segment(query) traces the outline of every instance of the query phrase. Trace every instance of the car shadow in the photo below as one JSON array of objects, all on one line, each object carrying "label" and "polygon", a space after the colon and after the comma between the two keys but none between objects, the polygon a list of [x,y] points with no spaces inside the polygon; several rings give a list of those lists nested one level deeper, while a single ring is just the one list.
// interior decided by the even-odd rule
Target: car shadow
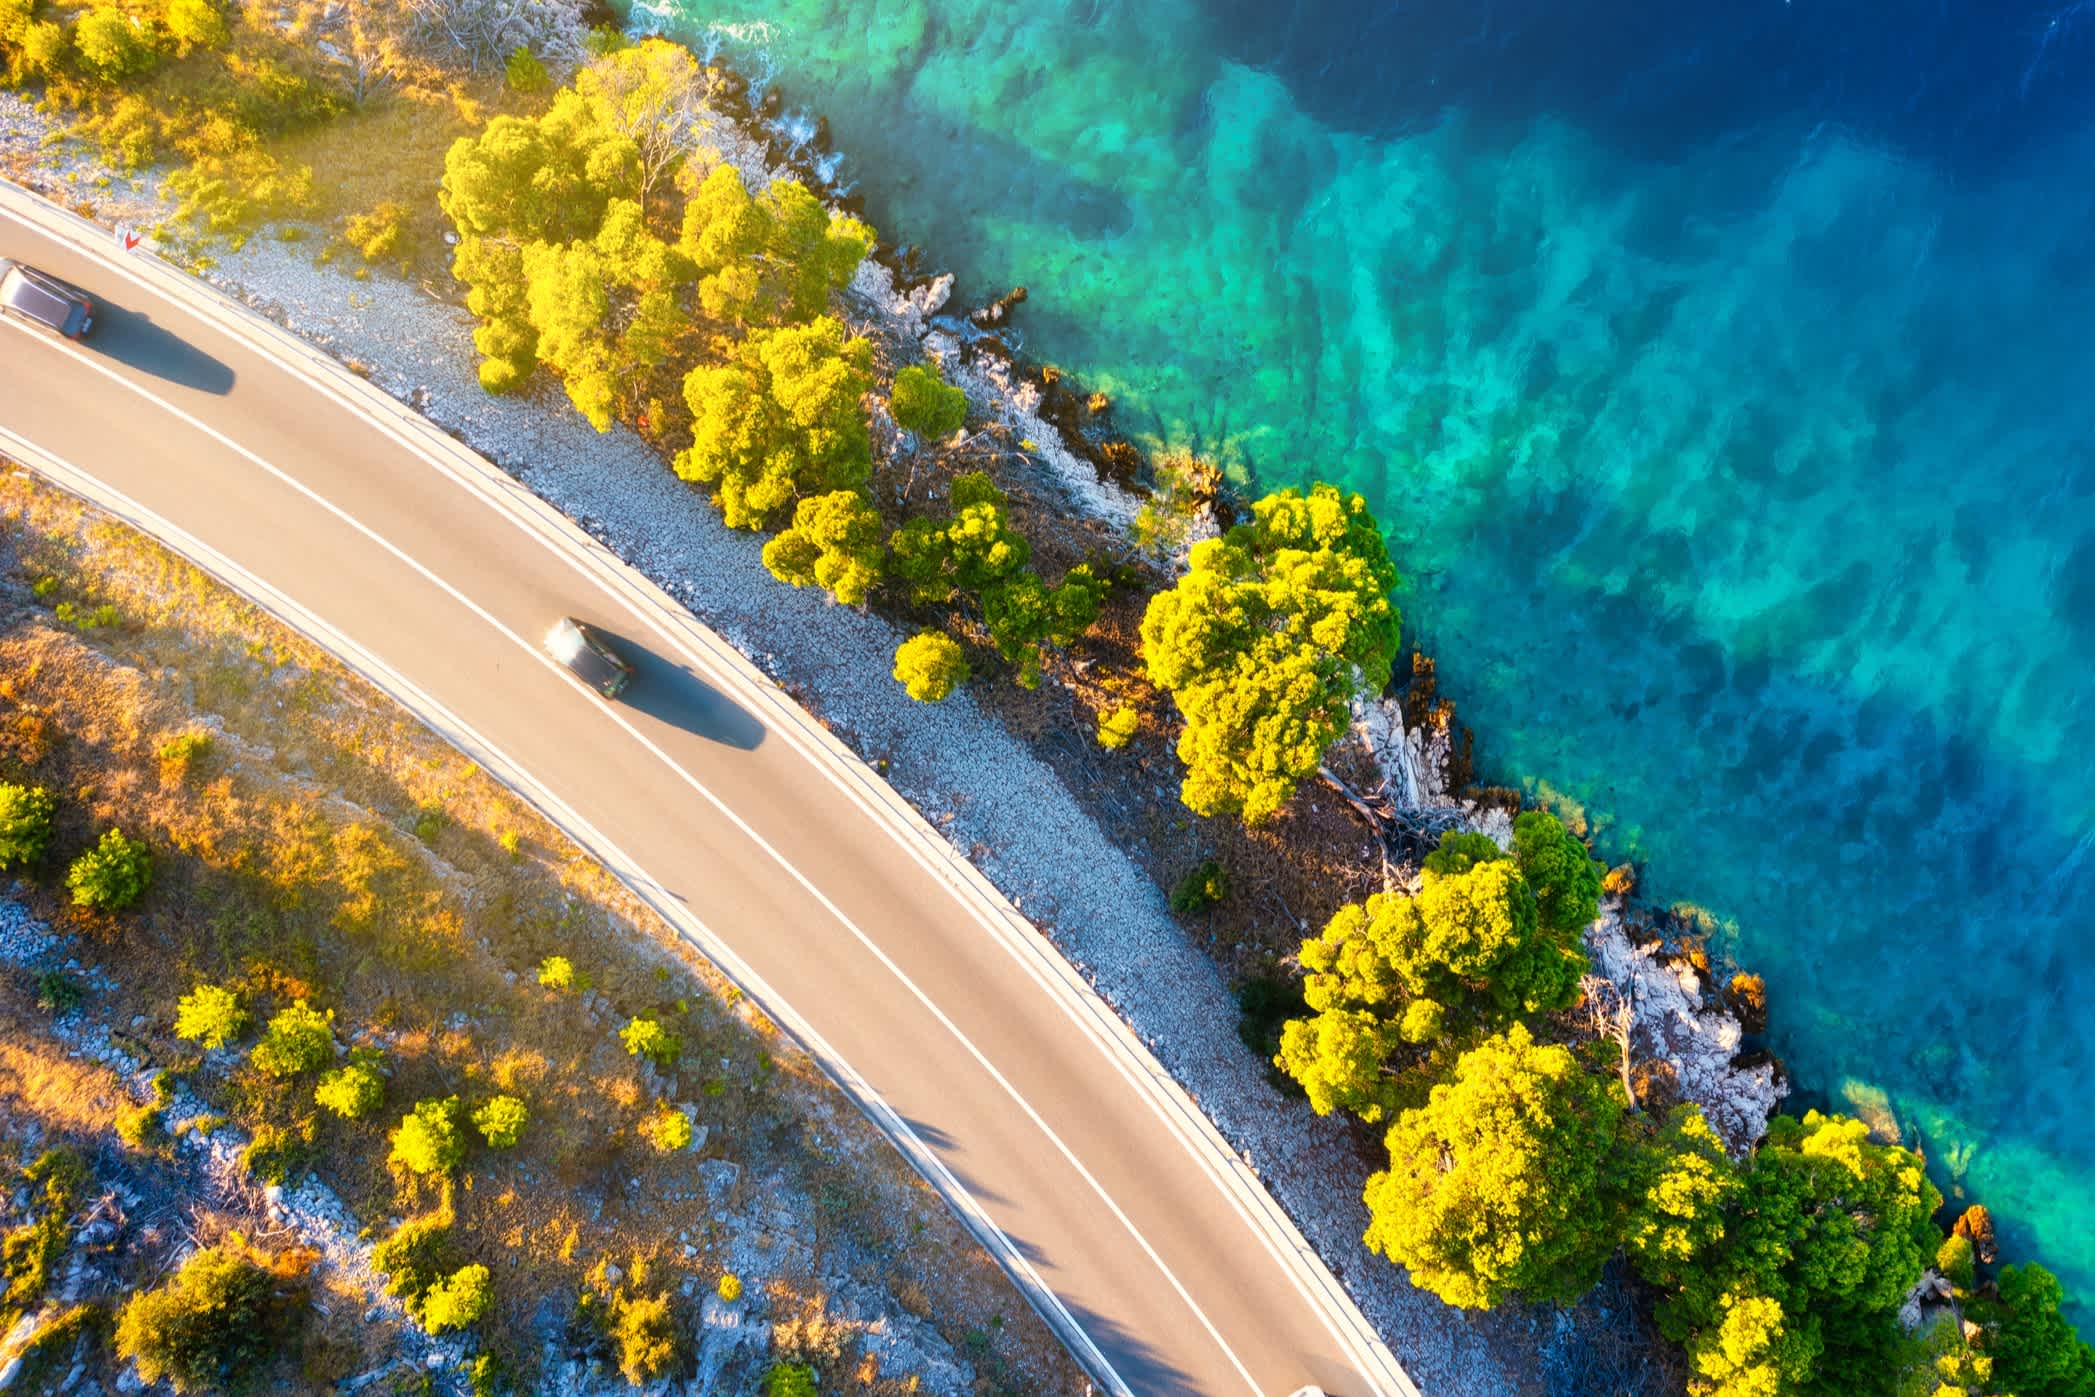
[{"label": "car shadow", "polygon": [[727,696],[695,676],[684,665],[661,657],[631,636],[592,622],[592,627],[600,633],[613,649],[635,667],[635,676],[618,701],[624,706],[706,739],[740,750],[755,750],[765,738],[765,729],[758,719]]},{"label": "car shadow", "polygon": [[179,386],[219,396],[229,394],[237,377],[231,367],[158,324],[145,312],[128,309],[96,298],[94,328],[81,343],[84,347],[127,366]]}]

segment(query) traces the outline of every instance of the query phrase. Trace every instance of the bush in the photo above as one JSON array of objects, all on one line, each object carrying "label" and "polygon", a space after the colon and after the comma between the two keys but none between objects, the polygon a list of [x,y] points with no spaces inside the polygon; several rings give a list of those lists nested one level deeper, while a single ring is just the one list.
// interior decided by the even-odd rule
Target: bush
[{"label": "bush", "polygon": [[737,1301],[743,1293],[743,1284],[738,1276],[731,1271],[723,1274],[716,1287],[716,1292],[722,1300],[731,1303]]},{"label": "bush", "polygon": [[1226,870],[1217,860],[1208,859],[1182,877],[1171,890],[1168,899],[1170,907],[1181,914],[1195,914],[1214,906],[1226,899],[1229,893],[1229,884]]},{"label": "bush", "polygon": [[615,1301],[611,1336],[618,1352],[621,1373],[636,1388],[667,1376],[678,1360],[680,1344],[667,1295],[633,1299],[622,1295]]},{"label": "bush", "polygon": [[818,1397],[813,1369],[805,1364],[792,1363],[774,1365],[765,1376],[763,1389],[764,1397]]},{"label": "bush", "polygon": [[393,1233],[373,1247],[371,1258],[373,1268],[387,1276],[386,1294],[403,1299],[411,1308],[427,1290],[436,1284],[447,1268],[451,1254],[451,1218],[445,1214],[434,1214],[405,1220]]},{"label": "bush", "polygon": [[1969,1291],[1975,1282],[1974,1248],[1968,1238],[1954,1235],[1945,1239],[1936,1254],[1935,1269],[1961,1291]]},{"label": "bush", "polygon": [[63,971],[49,969],[38,976],[35,983],[37,1004],[41,1010],[55,1017],[69,1013],[78,1008],[84,999],[84,989],[78,981]]},{"label": "bush", "polygon": [[15,80],[56,78],[64,68],[71,43],[65,27],[53,21],[35,19],[26,25],[10,60],[9,75]]},{"label": "bush", "polygon": [[137,20],[111,5],[92,9],[75,24],[73,39],[83,65],[95,76],[107,82],[115,82],[143,71],[152,65],[156,56],[148,34]]},{"label": "bush", "polygon": [[630,1055],[646,1057],[658,1067],[666,1069],[674,1065],[681,1055],[681,1040],[670,1033],[653,1016],[638,1016],[629,1020],[618,1036]]},{"label": "bush", "polygon": [[217,0],[167,0],[165,22],[169,35],[176,41],[178,52],[184,55],[198,49],[217,49],[226,43],[229,33],[224,14]]},{"label": "bush", "polygon": [[115,1339],[118,1355],[136,1362],[140,1378],[148,1385],[166,1379],[178,1393],[226,1390],[244,1385],[284,1347],[284,1332],[303,1307],[303,1295],[285,1293],[284,1277],[258,1264],[232,1246],[222,1245],[195,1252],[164,1287],[135,1295],[119,1313]]},{"label": "bush", "polygon": [[537,970],[537,979],[540,986],[559,992],[574,990],[586,990],[588,986],[588,977],[579,973],[567,957],[553,955],[544,958]]},{"label": "bush", "polygon": [[903,685],[911,698],[921,702],[940,702],[970,677],[971,671],[959,644],[941,632],[926,630],[903,642],[896,651],[893,677]]},{"label": "bush", "polygon": [[1100,745],[1109,750],[1118,750],[1127,746],[1140,729],[1141,715],[1133,706],[1122,705],[1100,715],[1097,721],[1096,738]]},{"label": "bush", "polygon": [[144,842],[127,839],[119,829],[106,830],[95,847],[76,858],[68,870],[67,881],[74,904],[106,911],[119,911],[135,903],[145,892],[151,879],[152,863],[150,850]]},{"label": "bush", "polygon": [[271,1018],[263,1038],[252,1051],[250,1060],[257,1069],[272,1078],[285,1079],[322,1067],[333,1059],[336,1045],[332,1031],[333,1011],[315,1011],[302,998]]},{"label": "bush", "polygon": [[165,1126],[165,1106],[157,1101],[123,1107],[117,1111],[114,1124],[119,1139],[130,1148],[148,1153],[158,1153],[167,1143],[169,1138]]},{"label": "bush", "polygon": [[509,53],[504,65],[507,84],[514,91],[527,94],[543,90],[550,83],[549,75],[544,65],[528,47],[519,46]]},{"label": "bush", "polygon": [[419,1101],[392,1135],[391,1164],[421,1175],[447,1174],[463,1161],[465,1141],[458,1123],[460,1108],[458,1097],[441,1099],[430,1098]]},{"label": "bush", "polygon": [[507,1149],[516,1145],[529,1119],[529,1112],[524,1102],[512,1095],[497,1095],[475,1110],[472,1115],[472,1122],[492,1148]]},{"label": "bush", "polygon": [[345,1119],[361,1119],[373,1112],[383,1103],[385,1080],[380,1054],[370,1049],[355,1049],[346,1065],[323,1074],[315,1088],[315,1101],[322,1107]]},{"label": "bush", "polygon": [[408,225],[409,211],[400,203],[389,200],[378,204],[369,212],[350,216],[345,222],[344,240],[359,252],[366,264],[388,259],[404,260],[412,255],[411,231]]},{"label": "bush", "polygon": [[0,870],[35,863],[48,845],[56,813],[56,799],[44,788],[0,782]]},{"label": "bush", "polygon": [[935,363],[906,366],[895,375],[889,408],[898,426],[925,437],[940,438],[950,436],[965,424],[967,400],[963,391],[944,382]]},{"label": "bush", "polygon": [[235,990],[203,983],[178,1001],[175,1029],[177,1038],[196,1042],[206,1050],[220,1049],[234,1041],[246,1028],[249,1018]]},{"label": "bush", "polygon": [[291,1129],[267,1123],[258,1126],[242,1156],[242,1162],[252,1176],[266,1184],[289,1185],[303,1177],[311,1165],[312,1149],[317,1133],[315,1120],[308,1114]]},{"label": "bush", "polygon": [[159,748],[157,753],[162,780],[169,784],[182,784],[191,774],[209,755],[214,745],[212,736],[205,732],[186,732],[171,739]]},{"label": "bush", "polygon": [[642,1134],[662,1153],[675,1153],[689,1148],[694,1138],[694,1128],[690,1119],[685,1113],[672,1107],[667,1102],[658,1102],[654,1111],[641,1127]]},{"label": "bush", "polygon": [[483,1317],[491,1307],[493,1296],[489,1270],[485,1265],[473,1264],[461,1268],[446,1278],[433,1284],[424,1292],[415,1308],[416,1316],[426,1331],[432,1335],[471,1325]]},{"label": "bush", "polygon": [[247,234],[266,221],[293,217],[310,207],[313,201],[313,174],[309,166],[285,166],[267,152],[238,144],[233,150],[203,154],[168,176],[165,188],[180,199],[173,218],[206,236]]}]

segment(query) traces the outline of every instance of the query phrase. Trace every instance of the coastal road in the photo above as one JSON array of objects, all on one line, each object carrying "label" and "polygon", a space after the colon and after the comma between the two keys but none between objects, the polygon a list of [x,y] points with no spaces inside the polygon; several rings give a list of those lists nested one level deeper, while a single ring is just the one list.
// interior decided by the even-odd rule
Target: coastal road
[{"label": "coastal road", "polygon": [[[81,285],[99,304],[95,336],[78,346],[0,321],[0,454],[15,455],[146,527],[326,644],[519,789],[666,915],[802,1040],[958,1210],[1107,1391],[1283,1396],[1311,1383],[1338,1397],[1407,1397],[1412,1389],[1327,1273],[1166,1084],[1158,1067],[1048,949],[924,828],[894,814],[895,798],[754,671],[568,525],[460,468],[461,448],[406,413],[375,410],[370,389],[202,287],[119,249],[108,235],[0,184],[0,251]],[[626,703],[604,704],[544,656],[538,639],[564,613],[597,623],[640,667]]]}]

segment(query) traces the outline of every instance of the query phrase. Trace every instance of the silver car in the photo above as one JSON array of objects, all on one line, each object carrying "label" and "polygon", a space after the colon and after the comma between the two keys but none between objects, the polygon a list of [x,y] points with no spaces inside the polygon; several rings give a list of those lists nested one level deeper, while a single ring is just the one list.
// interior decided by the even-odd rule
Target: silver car
[{"label": "silver car", "polygon": [[85,293],[67,283],[21,263],[0,258],[0,312],[71,339],[80,339],[92,329],[95,306]]}]

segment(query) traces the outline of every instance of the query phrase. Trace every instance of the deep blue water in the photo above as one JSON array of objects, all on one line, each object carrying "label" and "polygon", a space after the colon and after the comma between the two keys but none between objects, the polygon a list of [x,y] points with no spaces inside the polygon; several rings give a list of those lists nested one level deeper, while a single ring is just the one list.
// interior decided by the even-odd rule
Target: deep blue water
[{"label": "deep blue water", "polygon": [[686,20],[731,26],[743,57],[771,65],[790,100],[825,112],[885,234],[927,246],[978,295],[1025,282],[1028,348],[1113,392],[1137,433],[1214,452],[1262,484],[1335,477],[1371,495],[1408,577],[1407,628],[1436,654],[1493,777],[1585,814],[1608,857],[1643,860],[1647,890],[1708,908],[1776,1001],[1775,1043],[1805,1084],[1861,1108],[1886,1102],[1947,1184],[1994,1207],[2012,1253],[2040,1255],[2084,1295],[2095,1290],[2095,1115],[2083,1107],[2095,1050],[2088,844],[2095,833],[2095,710],[2084,701],[2095,640],[2095,4],[1483,0],[1142,0],[674,0]]}]

